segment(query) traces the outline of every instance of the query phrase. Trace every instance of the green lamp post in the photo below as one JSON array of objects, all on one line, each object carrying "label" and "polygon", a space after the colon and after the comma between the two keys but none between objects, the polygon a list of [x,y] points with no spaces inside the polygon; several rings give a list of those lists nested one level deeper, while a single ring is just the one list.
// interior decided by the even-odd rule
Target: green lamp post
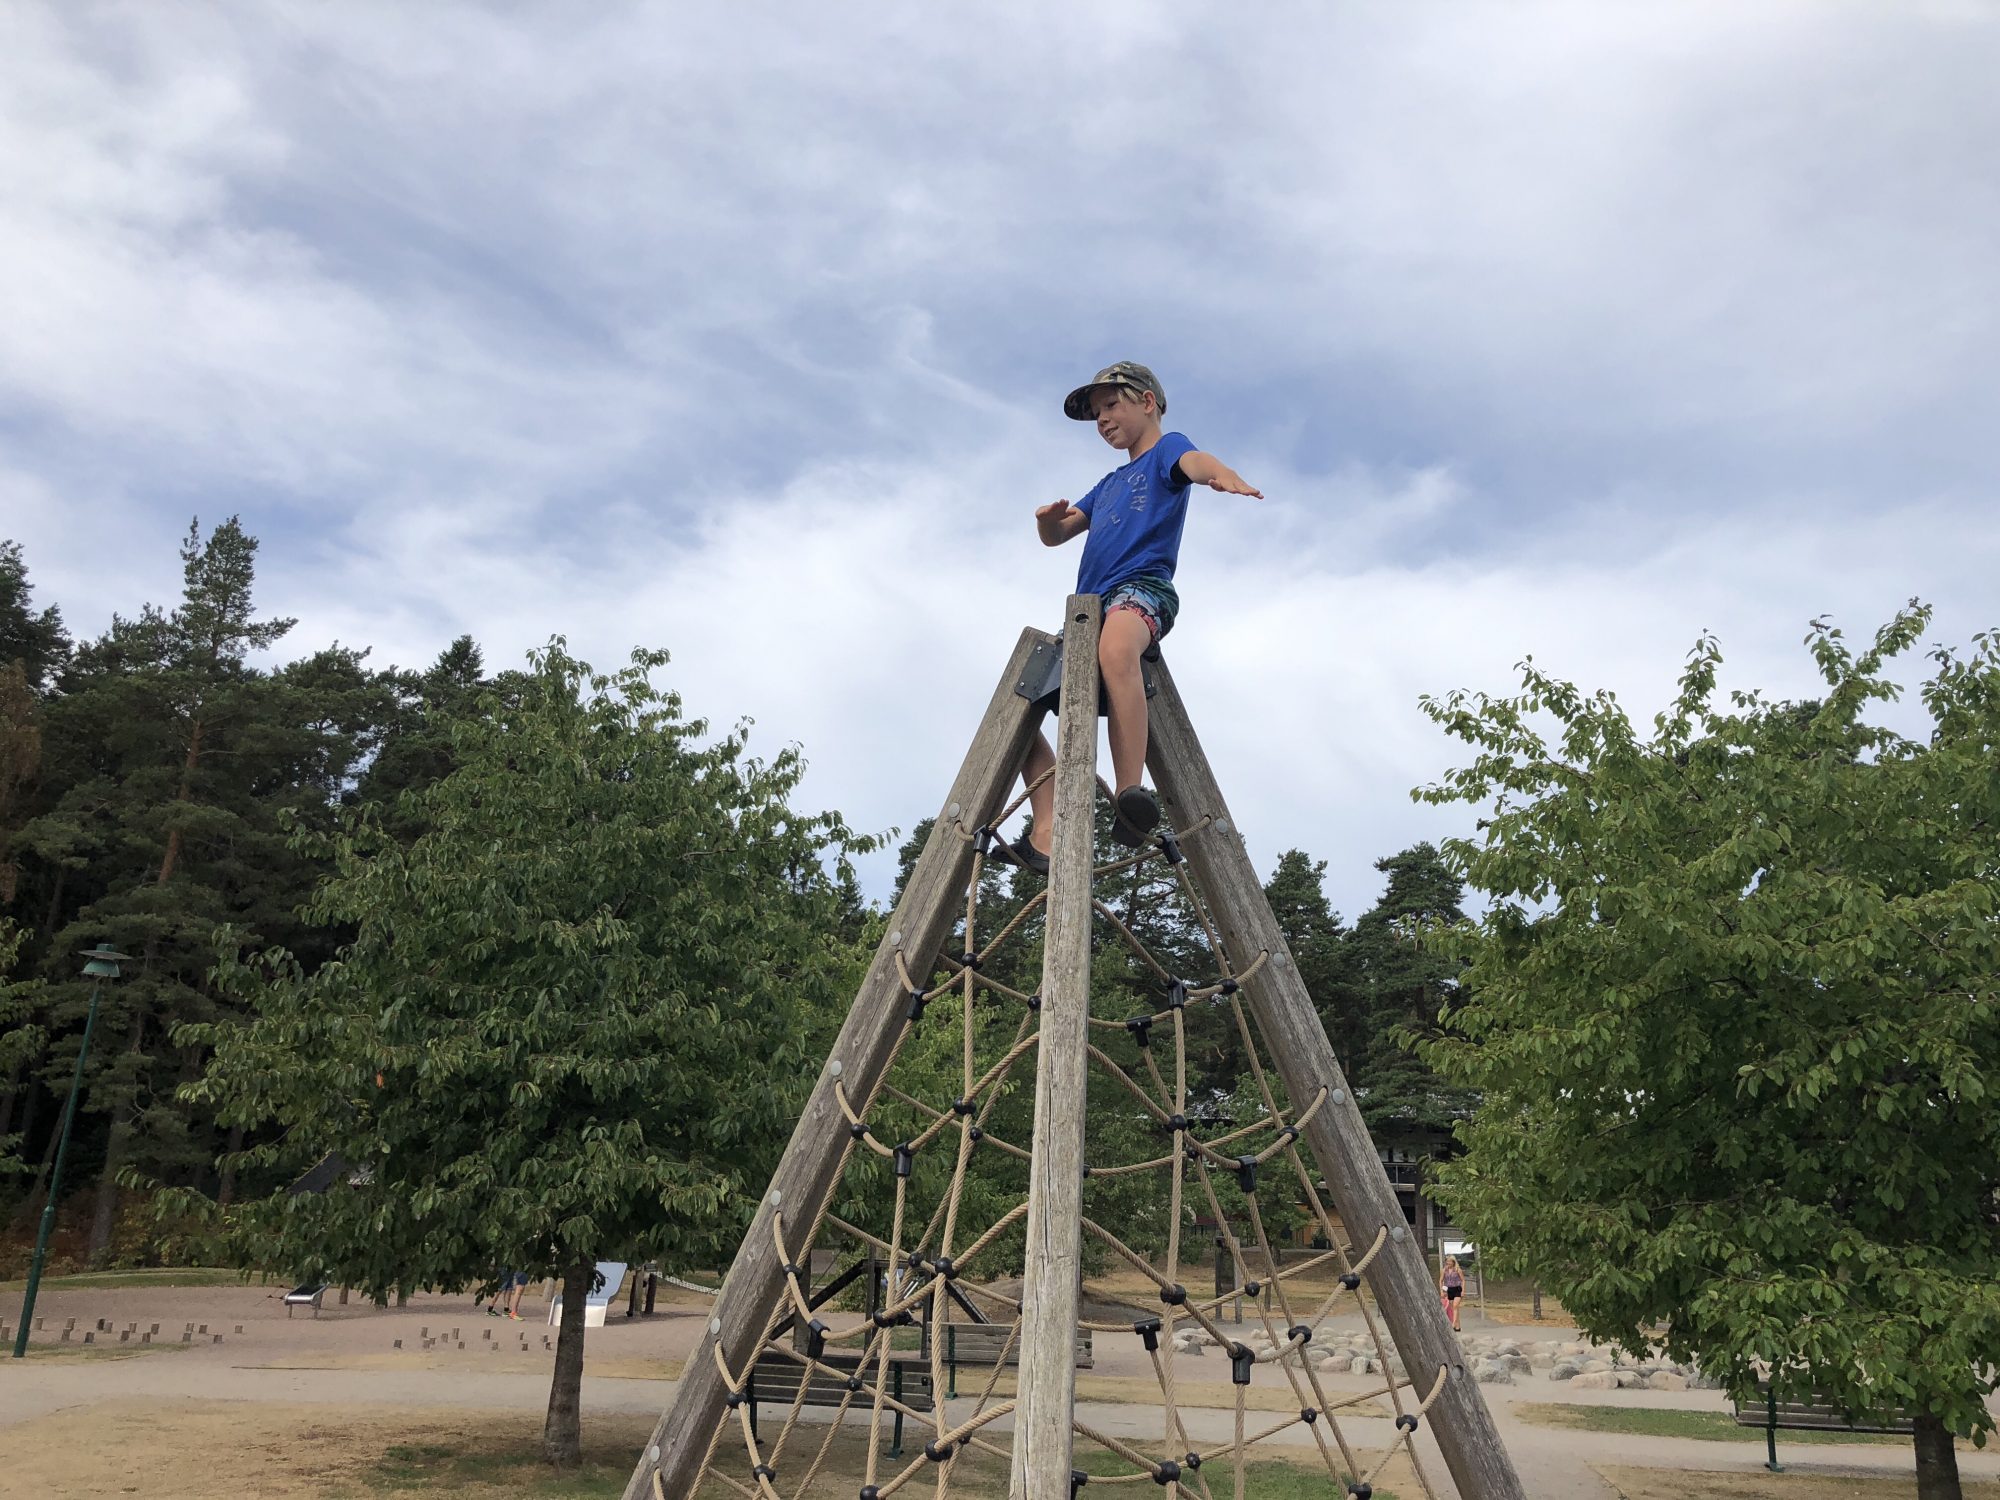
[{"label": "green lamp post", "polygon": [[132,958],[103,943],[86,953],[85,975],[94,979],[85,1029],[60,1130],[58,1146],[28,1277],[13,1358],[25,1357],[40,1279],[53,1226],[65,1160],[86,1061],[90,1047],[103,980],[118,978],[120,962],[131,962]]}]

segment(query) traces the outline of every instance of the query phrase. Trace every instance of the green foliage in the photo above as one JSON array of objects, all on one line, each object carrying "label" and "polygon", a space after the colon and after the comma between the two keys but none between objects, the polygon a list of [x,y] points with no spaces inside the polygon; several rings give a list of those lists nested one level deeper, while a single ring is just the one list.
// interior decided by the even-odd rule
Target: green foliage
[{"label": "green foliage", "polygon": [[329,1192],[261,1198],[235,1215],[233,1245],[247,1262],[342,1279],[383,1298],[398,1288],[479,1284],[504,1265],[544,1275],[610,1255],[708,1267],[732,1250],[819,1060],[810,1047],[819,1017],[844,1004],[855,968],[830,933],[841,893],[820,860],[867,847],[831,815],[803,815],[789,805],[803,762],[789,749],[768,764],[748,757],[742,728],[713,738],[649,681],[665,655],[643,652],[613,677],[597,676],[556,644],[449,726],[450,774],[401,798],[396,821],[426,830],[406,843],[364,808],[325,833],[301,829],[300,850],[329,860],[334,872],[307,909],[313,925],[352,934],[333,961],[309,970],[284,950],[244,953],[225,941],[218,983],[254,1014],[245,1026],[185,1026],[176,1043],[215,1049],[206,1077],[183,1092],[227,1123],[281,1129],[249,1157],[267,1168],[299,1169],[332,1152],[349,1167]]},{"label": "green foliage", "polygon": [[1463,1131],[1468,1154],[1443,1172],[1444,1195],[1488,1251],[1534,1273],[1592,1333],[1639,1347],[1663,1324],[1666,1344],[1745,1391],[1757,1359],[1777,1364],[1781,1389],[1815,1384],[1854,1409],[1889,1402],[1931,1414],[1955,1431],[1984,1433],[2000,1335],[2000,1114],[1991,1095],[2000,1071],[1995,977],[2000,974],[2000,637],[1981,636],[1966,660],[1940,650],[1922,696],[1930,728],[1914,739],[1869,722],[1869,709],[1897,695],[1884,669],[1921,637],[1929,612],[1913,604],[1858,654],[1823,624],[1808,639],[1827,689],[1816,704],[1771,703],[1751,692],[1717,704],[1715,642],[1695,647],[1673,706],[1643,737],[1608,693],[1589,695],[1527,664],[1519,697],[1426,700],[1431,717],[1477,753],[1425,799],[1492,804],[1481,839],[1448,846],[1492,907],[1457,933],[1471,998],[1425,1055],[1448,1078],[1483,1095],[1485,1107]]}]

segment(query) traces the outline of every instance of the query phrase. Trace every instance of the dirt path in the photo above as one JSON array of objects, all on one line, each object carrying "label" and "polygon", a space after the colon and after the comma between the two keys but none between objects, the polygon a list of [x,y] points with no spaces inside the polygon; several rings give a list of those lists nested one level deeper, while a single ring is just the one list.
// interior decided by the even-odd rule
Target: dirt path
[{"label": "dirt path", "polygon": [[[547,1400],[552,1359],[544,1323],[490,1319],[463,1298],[419,1298],[403,1310],[331,1306],[321,1318],[283,1316],[281,1289],[228,1287],[45,1294],[39,1313],[51,1330],[74,1316],[80,1330],[111,1323],[108,1345],[48,1347],[46,1335],[29,1361],[0,1360],[0,1494],[76,1495],[136,1493],[132,1454],[143,1455],[144,1492],[152,1496],[333,1493],[329,1454],[341,1444],[374,1448],[494,1432],[531,1445]],[[1528,1402],[1584,1402],[1592,1395],[1539,1379],[1485,1389],[1500,1433],[1534,1500],[1618,1500],[1600,1468],[1673,1469],[1761,1477],[1763,1450],[1754,1432],[1735,1443],[1612,1434],[1542,1426],[1518,1417],[1513,1408]],[[693,1299],[662,1317],[630,1322],[618,1316],[588,1336],[583,1405],[588,1429],[631,1434],[634,1449],[673,1389],[667,1376],[702,1333],[707,1306]],[[1795,1475],[1909,1476],[1913,1457],[1902,1445],[1792,1445],[1780,1452]],[[1185,1413],[1196,1444],[1220,1446],[1231,1432],[1226,1360],[1177,1360],[1183,1398],[1213,1400],[1217,1409]],[[1158,1409],[1086,1401],[1078,1414],[1093,1426],[1123,1436],[1153,1437],[1161,1430]],[[1625,1392],[1595,1396],[1593,1404],[1723,1410],[1717,1392]],[[1095,1378],[1137,1374],[1143,1357],[1102,1339]],[[1381,1448],[1394,1434],[1387,1419],[1349,1418],[1342,1423],[1360,1447]],[[161,1326],[170,1347],[139,1352],[115,1337],[131,1323]],[[1966,1479],[2000,1479],[2000,1454],[1963,1449],[1960,1460]],[[1435,1486],[1450,1495],[1444,1466],[1425,1430],[1418,1450]],[[203,1455],[241,1468],[246,1482],[220,1488]],[[209,1342],[178,1343],[187,1322],[210,1324]],[[1327,1384],[1343,1393],[1364,1391],[1367,1379],[1337,1376]],[[283,1489],[302,1474],[318,1476],[319,1489]],[[1900,1486],[1878,1486],[1870,1494],[1887,1500]],[[1284,1438],[1310,1442],[1302,1428]]]}]

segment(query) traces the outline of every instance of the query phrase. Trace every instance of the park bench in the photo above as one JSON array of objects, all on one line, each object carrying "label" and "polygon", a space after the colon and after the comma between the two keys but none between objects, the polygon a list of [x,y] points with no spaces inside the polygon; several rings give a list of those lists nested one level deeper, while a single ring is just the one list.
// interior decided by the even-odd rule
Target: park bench
[{"label": "park bench", "polygon": [[[851,1372],[872,1386],[877,1373],[874,1359],[863,1365],[857,1356],[822,1355],[817,1364],[808,1364],[785,1353],[765,1352],[755,1363],[742,1391],[749,1404],[752,1433],[756,1436],[759,1404],[837,1407],[848,1400],[851,1410],[866,1412],[874,1402],[870,1391],[851,1392],[846,1382]],[[888,1408],[893,1415],[892,1443],[887,1457],[901,1458],[904,1410],[921,1413],[934,1410],[934,1390],[927,1357],[897,1357],[890,1359],[886,1394],[901,1405]]]},{"label": "park bench", "polygon": [[1764,1429],[1767,1439],[1767,1470],[1782,1472],[1775,1450],[1775,1434],[1778,1429],[1894,1434],[1913,1434],[1914,1420],[1906,1411],[1890,1408],[1849,1416],[1816,1389],[1800,1399],[1778,1400],[1768,1382],[1759,1383],[1755,1401],[1738,1400],[1733,1404],[1734,1419],[1738,1425]]},{"label": "park bench", "polygon": [[286,1307],[288,1320],[292,1315],[297,1306],[311,1306],[315,1319],[321,1309],[323,1297],[331,1283],[305,1283],[285,1294],[283,1302]]},{"label": "park bench", "polygon": [[[1019,1337],[1010,1340],[1011,1324],[950,1322],[942,1325],[944,1348],[943,1360],[948,1372],[947,1397],[957,1397],[958,1369],[960,1365],[990,1369],[997,1363],[1007,1366],[1019,1366]],[[1078,1329],[1075,1340],[1075,1362],[1077,1368],[1090,1369],[1094,1362],[1091,1330]]]}]

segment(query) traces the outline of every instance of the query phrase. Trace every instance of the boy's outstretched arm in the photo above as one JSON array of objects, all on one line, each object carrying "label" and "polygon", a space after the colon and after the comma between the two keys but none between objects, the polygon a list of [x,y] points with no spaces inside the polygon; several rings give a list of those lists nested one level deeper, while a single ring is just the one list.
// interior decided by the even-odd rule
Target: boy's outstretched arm
[{"label": "boy's outstretched arm", "polygon": [[1263,498],[1262,493],[1247,483],[1232,469],[1210,454],[1198,451],[1192,451],[1181,456],[1177,461],[1178,466],[1190,483],[1205,485],[1218,491]]},{"label": "boy's outstretched arm", "polygon": [[1038,532],[1045,545],[1053,547],[1061,544],[1077,534],[1088,529],[1088,517],[1084,512],[1074,508],[1065,498],[1035,509],[1035,516]]}]

